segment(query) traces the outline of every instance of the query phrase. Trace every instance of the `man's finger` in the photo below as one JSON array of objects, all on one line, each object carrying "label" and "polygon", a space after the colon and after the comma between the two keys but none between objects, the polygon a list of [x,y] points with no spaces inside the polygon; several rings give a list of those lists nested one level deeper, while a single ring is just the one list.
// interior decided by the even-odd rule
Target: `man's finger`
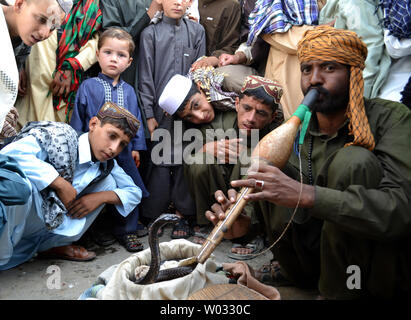
[{"label": "man's finger", "polygon": [[228,200],[224,194],[225,193],[221,190],[217,190],[214,195],[215,195],[215,199],[216,199],[218,203],[223,204],[228,202]]},{"label": "man's finger", "polygon": [[254,188],[255,186],[255,179],[243,179],[241,180],[235,180],[231,181],[231,186],[237,188],[245,187]]},{"label": "man's finger", "polygon": [[237,191],[234,189],[229,189],[227,193],[229,199],[231,203],[234,203],[236,201],[237,195]]},{"label": "man's finger", "polygon": [[214,203],[211,207],[211,209],[213,213],[216,217],[216,218],[221,220],[225,218],[225,210],[227,206],[222,206],[216,203]]},{"label": "man's finger", "polygon": [[217,224],[218,222],[218,220],[214,213],[208,210],[205,213],[206,218],[214,224]]}]

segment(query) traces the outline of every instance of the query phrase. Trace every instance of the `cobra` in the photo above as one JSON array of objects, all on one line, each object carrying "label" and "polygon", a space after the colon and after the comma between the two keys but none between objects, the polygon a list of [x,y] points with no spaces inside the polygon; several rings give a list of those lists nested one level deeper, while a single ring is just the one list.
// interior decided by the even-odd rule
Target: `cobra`
[{"label": "cobra", "polygon": [[146,275],[136,280],[135,283],[142,285],[165,281],[185,276],[191,273],[195,268],[197,264],[192,264],[188,266],[181,266],[173,268],[165,269],[160,271],[161,258],[160,253],[158,234],[159,229],[167,224],[172,223],[176,223],[180,219],[177,215],[173,214],[162,214],[154,221],[149,230],[149,238],[148,238],[151,255],[150,267]]}]

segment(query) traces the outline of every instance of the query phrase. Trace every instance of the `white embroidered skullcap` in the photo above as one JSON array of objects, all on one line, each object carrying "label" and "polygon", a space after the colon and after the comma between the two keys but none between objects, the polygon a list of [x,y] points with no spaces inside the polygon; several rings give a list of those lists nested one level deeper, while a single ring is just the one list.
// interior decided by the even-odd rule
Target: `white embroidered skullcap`
[{"label": "white embroidered skullcap", "polygon": [[186,97],[189,92],[192,85],[192,80],[182,75],[176,74],[169,81],[165,87],[159,99],[159,106],[170,115],[174,114],[182,103],[186,98]]},{"label": "white embroidered skullcap", "polygon": [[65,13],[67,15],[70,11],[73,5],[73,1],[71,0],[57,0],[57,2],[62,9]]}]

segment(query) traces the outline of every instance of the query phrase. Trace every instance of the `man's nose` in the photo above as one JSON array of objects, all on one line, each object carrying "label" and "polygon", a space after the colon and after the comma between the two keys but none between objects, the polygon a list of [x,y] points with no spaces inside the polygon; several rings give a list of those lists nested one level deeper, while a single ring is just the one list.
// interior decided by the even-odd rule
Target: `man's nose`
[{"label": "man's nose", "polygon": [[256,112],[257,111],[254,110],[250,111],[247,115],[247,120],[250,124],[254,124],[256,120]]},{"label": "man's nose", "polygon": [[310,79],[310,85],[315,86],[313,85],[323,84],[324,80],[321,72],[319,68],[313,68]]}]

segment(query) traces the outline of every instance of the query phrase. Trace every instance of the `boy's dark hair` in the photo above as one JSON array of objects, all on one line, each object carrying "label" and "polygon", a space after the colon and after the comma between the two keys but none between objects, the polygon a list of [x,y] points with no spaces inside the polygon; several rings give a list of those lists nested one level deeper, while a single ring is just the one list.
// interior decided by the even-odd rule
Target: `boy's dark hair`
[{"label": "boy's dark hair", "polygon": [[98,114],[97,117],[100,121],[100,126],[102,127],[106,124],[110,124],[116,127],[124,132],[130,139],[130,140],[134,138],[135,134],[134,133],[131,129],[126,119],[122,118],[116,119],[117,118],[106,117],[102,117]]},{"label": "boy's dark hair", "polygon": [[181,104],[176,111],[177,114],[179,114],[183,112],[187,103],[188,103],[191,97],[197,93],[201,93],[197,85],[193,80],[192,83],[191,87],[184,100]]},{"label": "boy's dark hair", "polygon": [[251,97],[254,97],[255,99],[268,106],[272,109],[273,113],[279,110],[279,106],[278,104],[274,102],[273,98],[265,92],[263,88],[259,88],[257,89],[249,90],[245,90],[243,93],[239,92],[239,99],[243,99],[244,95]]},{"label": "boy's dark hair", "polygon": [[130,57],[132,56],[135,49],[135,44],[133,39],[131,35],[127,32],[119,28],[115,27],[108,27],[100,36],[98,42],[98,50],[100,50],[103,45],[105,40],[115,38],[115,39],[128,41],[129,45],[129,51]]}]

